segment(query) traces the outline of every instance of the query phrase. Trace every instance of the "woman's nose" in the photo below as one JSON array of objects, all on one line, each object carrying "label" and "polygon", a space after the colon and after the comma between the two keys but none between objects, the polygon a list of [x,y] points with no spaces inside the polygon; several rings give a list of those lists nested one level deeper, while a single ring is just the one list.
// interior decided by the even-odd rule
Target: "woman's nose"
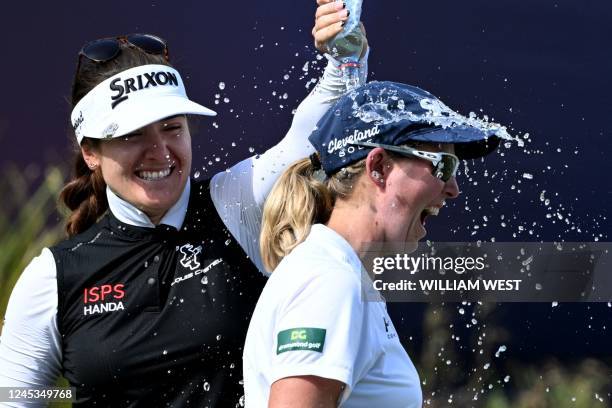
[{"label": "woman's nose", "polygon": [[457,178],[453,176],[445,183],[444,192],[445,195],[449,198],[454,199],[458,197],[460,192],[459,189],[456,179]]},{"label": "woman's nose", "polygon": [[145,130],[145,134],[144,143],[146,143],[145,150],[146,148],[146,157],[148,158],[160,160],[168,159],[170,158],[169,151],[166,138],[164,136],[162,131],[154,126],[149,125]]}]

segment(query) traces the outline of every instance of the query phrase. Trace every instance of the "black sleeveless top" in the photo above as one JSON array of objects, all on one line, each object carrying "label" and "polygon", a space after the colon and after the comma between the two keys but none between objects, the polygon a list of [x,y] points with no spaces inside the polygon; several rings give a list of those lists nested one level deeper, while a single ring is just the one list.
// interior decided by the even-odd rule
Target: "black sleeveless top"
[{"label": "black sleeveless top", "polygon": [[57,267],[58,301],[58,326],[62,338],[63,374],[77,390],[76,407],[233,407],[242,405],[243,397],[242,374],[242,349],[250,317],[265,281],[223,224],[211,201],[208,182],[193,183],[188,210],[182,229],[178,231],[169,226],[145,228],[124,224],[109,213],[88,230],[51,248]]}]

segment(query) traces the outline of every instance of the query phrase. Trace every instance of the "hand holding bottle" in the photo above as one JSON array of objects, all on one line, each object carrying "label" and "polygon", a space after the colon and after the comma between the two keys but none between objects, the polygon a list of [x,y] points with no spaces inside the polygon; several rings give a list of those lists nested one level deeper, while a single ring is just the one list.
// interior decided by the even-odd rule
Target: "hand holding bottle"
[{"label": "hand holding bottle", "polygon": [[[346,26],[350,19],[351,13],[346,2],[338,0],[317,0],[318,5],[315,17],[315,24],[312,30],[315,46],[321,53],[330,53],[334,58],[339,59],[355,55],[359,58],[364,54],[367,49],[367,42],[364,25],[360,23],[355,27]],[[353,31],[346,35],[347,41],[343,44],[336,43],[331,50],[329,46],[331,41],[342,33],[346,29]]]},{"label": "hand holding bottle", "polygon": [[343,80],[348,91],[361,85],[361,64],[360,60],[367,49],[367,42],[363,26],[360,22],[362,0],[317,0],[318,7],[316,12],[315,25],[312,31],[316,46],[319,51],[328,53],[339,62]]}]

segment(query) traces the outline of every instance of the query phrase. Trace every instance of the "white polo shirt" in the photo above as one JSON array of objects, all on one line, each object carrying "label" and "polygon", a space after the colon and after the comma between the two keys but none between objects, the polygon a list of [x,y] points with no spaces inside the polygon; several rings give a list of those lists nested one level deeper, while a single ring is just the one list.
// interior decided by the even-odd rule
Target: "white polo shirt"
[{"label": "white polo shirt", "polygon": [[249,326],[243,356],[246,406],[255,408],[268,406],[271,383],[286,377],[312,375],[342,381],[346,386],[340,397],[339,406],[350,408],[369,408],[376,406],[387,408],[422,406],[422,394],[418,374],[408,355],[400,343],[395,329],[387,313],[385,302],[362,302],[362,289],[374,291],[357,255],[347,241],[333,230],[321,224],[315,224],[305,241],[284,258],[269,279],[260,297]]}]

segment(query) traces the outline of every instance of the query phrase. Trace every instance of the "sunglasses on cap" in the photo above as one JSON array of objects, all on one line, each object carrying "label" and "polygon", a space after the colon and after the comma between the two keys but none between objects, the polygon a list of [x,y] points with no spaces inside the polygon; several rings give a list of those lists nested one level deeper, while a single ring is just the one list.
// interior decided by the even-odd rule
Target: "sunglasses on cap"
[{"label": "sunglasses on cap", "polygon": [[418,150],[408,146],[397,146],[368,142],[355,142],[351,144],[371,148],[380,147],[384,149],[406,157],[425,159],[433,164],[432,175],[444,182],[446,182],[456,175],[459,165],[459,158],[453,154],[444,152],[433,152]]},{"label": "sunglasses on cap", "polygon": [[106,62],[111,60],[119,55],[121,47],[121,43],[128,44],[138,48],[147,53],[155,55],[163,55],[166,61],[169,61],[169,55],[166,41],[152,34],[131,34],[127,35],[100,39],[92,41],[84,45],[79,53],[80,56],[84,56],[89,59],[96,62]]}]

